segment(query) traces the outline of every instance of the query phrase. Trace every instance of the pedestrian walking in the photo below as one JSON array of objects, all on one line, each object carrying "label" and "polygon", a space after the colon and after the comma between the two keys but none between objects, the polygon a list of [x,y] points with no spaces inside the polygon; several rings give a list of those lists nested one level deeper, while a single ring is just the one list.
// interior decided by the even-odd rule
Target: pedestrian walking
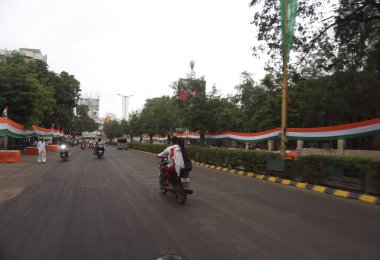
[{"label": "pedestrian walking", "polygon": [[37,144],[37,148],[39,153],[38,158],[38,163],[42,163],[40,162],[46,163],[46,143],[44,139],[41,139]]}]

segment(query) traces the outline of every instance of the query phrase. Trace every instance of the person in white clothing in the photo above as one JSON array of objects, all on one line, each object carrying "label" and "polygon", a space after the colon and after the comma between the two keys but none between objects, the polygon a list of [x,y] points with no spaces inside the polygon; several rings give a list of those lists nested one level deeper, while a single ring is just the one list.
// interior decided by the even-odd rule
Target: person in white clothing
[{"label": "person in white clothing", "polygon": [[163,167],[161,170],[161,177],[165,176],[167,184],[171,187],[173,182],[173,176],[174,172],[179,173],[181,168],[184,168],[184,163],[181,148],[178,144],[178,138],[175,136],[171,137],[172,145],[168,147],[162,152],[157,155],[157,156],[162,157],[167,157],[169,162],[167,166],[168,167]]},{"label": "person in white clothing", "polygon": [[38,158],[38,163],[42,163],[40,162],[46,163],[46,143],[44,139],[40,139],[37,144],[37,148],[39,153]]}]

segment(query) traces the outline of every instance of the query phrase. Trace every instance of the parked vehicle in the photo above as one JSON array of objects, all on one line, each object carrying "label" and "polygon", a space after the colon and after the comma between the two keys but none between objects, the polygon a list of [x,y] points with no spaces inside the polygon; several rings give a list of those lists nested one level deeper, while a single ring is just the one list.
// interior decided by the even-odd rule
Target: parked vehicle
[{"label": "parked vehicle", "polygon": [[172,194],[172,197],[176,199],[179,205],[180,204],[181,205],[185,203],[187,199],[187,194],[193,194],[193,190],[190,189],[190,184],[189,171],[183,171],[179,174],[175,172],[174,171],[173,178],[173,184],[172,188],[169,188],[164,179],[161,175],[161,168],[166,166],[168,164],[168,160],[167,157],[157,157],[161,159],[159,166],[160,171],[159,172],[159,184],[160,190],[162,194],[166,194],[168,192]]}]

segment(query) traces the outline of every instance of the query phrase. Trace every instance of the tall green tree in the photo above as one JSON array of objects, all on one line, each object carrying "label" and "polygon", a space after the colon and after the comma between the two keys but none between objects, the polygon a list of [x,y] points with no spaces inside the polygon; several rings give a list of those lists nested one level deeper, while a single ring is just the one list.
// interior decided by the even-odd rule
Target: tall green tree
[{"label": "tall green tree", "polygon": [[36,76],[34,69],[33,71],[32,63],[28,63],[23,56],[19,53],[14,52],[0,60],[0,106],[3,107],[8,104],[8,117],[13,120],[28,127],[39,124],[47,113],[53,109],[54,99],[54,90],[43,85]]},{"label": "tall green tree", "polygon": [[136,110],[138,111],[133,111],[129,116],[127,123],[128,127],[124,128],[124,130],[127,130],[126,134],[130,136],[131,142],[132,142],[134,137],[140,137],[140,141],[142,141],[142,136],[143,132],[141,116],[141,111]]},{"label": "tall green tree", "polygon": [[107,138],[111,139],[111,140],[115,138],[122,137],[124,134],[121,124],[121,123],[117,122],[119,121],[114,120],[109,123],[104,125],[104,130],[106,134]]},{"label": "tall green tree", "polygon": [[144,132],[150,135],[152,142],[152,137],[157,134],[160,135],[167,135],[175,131],[181,124],[182,120],[178,106],[178,104],[175,99],[171,98],[168,96],[156,97],[158,98],[147,99],[142,110],[141,115],[141,122]]},{"label": "tall green tree", "polygon": [[83,131],[84,132],[86,131],[91,132],[97,130],[99,126],[98,125],[95,121],[95,120],[89,117],[88,114],[89,109],[87,105],[79,105],[76,110],[77,110],[77,114],[78,115],[73,118],[72,129],[72,133],[76,135],[81,135]]},{"label": "tall green tree", "polygon": [[73,127],[74,109],[77,105],[80,93],[80,81],[76,80],[74,76],[66,72],[61,72],[60,74],[55,76],[52,81],[53,86],[55,90],[54,97],[56,101],[53,111],[53,118],[50,118],[50,121],[58,128],[68,132],[72,131]]},{"label": "tall green tree", "polygon": [[[380,38],[380,5],[379,1],[373,0],[343,0],[331,1],[309,0],[298,0],[298,5],[295,35],[293,49],[296,54],[296,65],[303,64],[297,69],[300,70],[307,64],[325,71],[336,70],[355,70],[362,69],[369,57],[368,56],[371,50],[375,50]],[[259,43],[253,47],[254,54],[257,55],[262,52],[266,52],[270,57],[270,61],[267,65],[267,69],[281,68],[281,21],[279,11],[280,0],[267,0],[265,1],[255,0],[250,1],[251,6],[256,6],[254,17],[252,22],[258,29],[257,39]],[[290,70],[295,70],[294,66]],[[263,4],[258,5],[259,1]]]}]

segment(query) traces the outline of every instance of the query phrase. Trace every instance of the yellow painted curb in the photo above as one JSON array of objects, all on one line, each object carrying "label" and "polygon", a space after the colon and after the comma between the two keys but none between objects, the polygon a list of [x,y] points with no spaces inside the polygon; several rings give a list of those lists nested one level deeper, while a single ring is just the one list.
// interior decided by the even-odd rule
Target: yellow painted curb
[{"label": "yellow painted curb", "polygon": [[257,175],[257,177],[255,178],[262,179],[264,178],[264,175]]},{"label": "yellow painted curb", "polygon": [[242,175],[246,172],[243,171],[239,171],[238,174],[240,175]]},{"label": "yellow painted curb", "polygon": [[342,197],[346,197],[346,199],[349,195],[349,192],[341,190],[335,190],[333,193],[334,195]]},{"label": "yellow painted curb", "polygon": [[312,188],[312,190],[317,192],[324,193],[327,188],[327,187],[316,185]]},{"label": "yellow painted curb", "polygon": [[291,180],[285,179],[284,178],[281,182],[282,184],[289,185],[291,182]]},{"label": "yellow painted curb", "polygon": [[227,172],[228,168],[223,168],[222,171]]},{"label": "yellow painted curb", "polygon": [[205,167],[209,168],[211,166],[208,164],[206,164]]},{"label": "yellow painted curb", "polygon": [[301,188],[305,189],[304,188],[306,187],[308,183],[300,183],[300,182],[296,184],[296,187]]},{"label": "yellow painted curb", "polygon": [[232,173],[235,173],[235,170],[233,169],[228,172]]},{"label": "yellow painted curb", "polygon": [[369,195],[366,195],[364,194],[359,196],[359,200],[364,201],[366,202],[375,204],[377,199],[377,197]]},{"label": "yellow painted curb", "polygon": [[276,182],[277,178],[278,177],[274,177],[272,176],[268,178],[268,181],[272,182]]},{"label": "yellow painted curb", "polygon": [[253,173],[249,173],[245,176],[252,177],[255,175]]},{"label": "yellow painted curb", "polygon": [[215,168],[217,169],[215,170],[221,170],[223,168],[219,166]]},{"label": "yellow painted curb", "polygon": [[214,165],[213,165],[209,168],[214,169],[217,167]]}]

